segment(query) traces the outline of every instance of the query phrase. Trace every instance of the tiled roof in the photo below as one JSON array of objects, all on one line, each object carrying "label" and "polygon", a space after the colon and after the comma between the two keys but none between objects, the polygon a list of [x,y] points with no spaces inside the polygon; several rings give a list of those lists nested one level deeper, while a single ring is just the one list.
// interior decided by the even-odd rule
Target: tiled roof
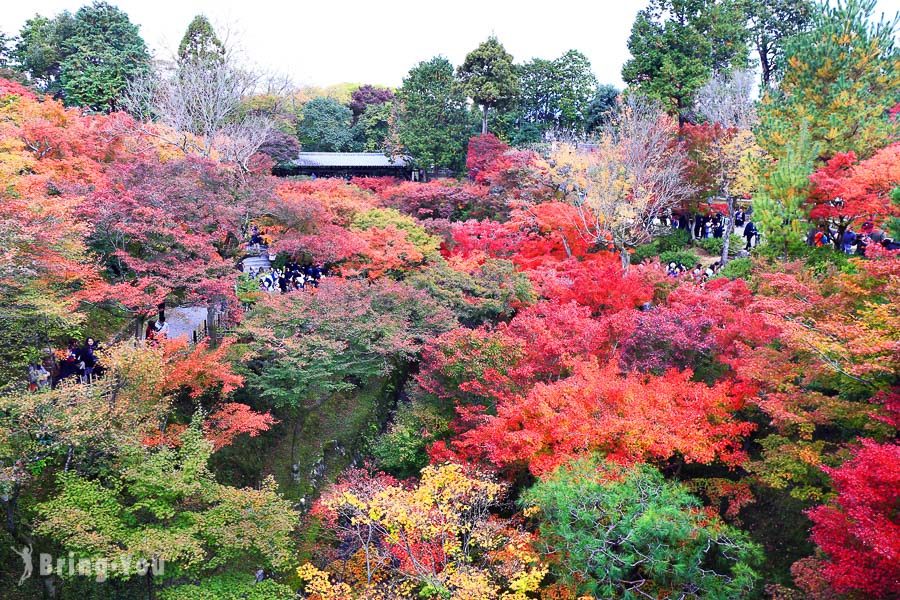
[{"label": "tiled roof", "polygon": [[337,168],[346,167],[405,167],[407,163],[406,158],[401,156],[389,157],[381,153],[371,152],[301,152],[295,160],[291,161],[291,165],[299,167],[333,167]]}]

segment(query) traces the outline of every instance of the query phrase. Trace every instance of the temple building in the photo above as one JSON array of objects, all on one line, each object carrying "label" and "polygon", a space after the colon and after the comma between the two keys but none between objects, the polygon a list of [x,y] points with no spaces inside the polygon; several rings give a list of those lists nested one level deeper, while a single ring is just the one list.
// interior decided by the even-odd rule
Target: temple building
[{"label": "temple building", "polygon": [[342,177],[374,177],[389,176],[409,180],[417,180],[419,173],[412,166],[407,158],[402,156],[390,157],[378,152],[300,152],[296,159],[276,166],[272,172],[278,176]]}]

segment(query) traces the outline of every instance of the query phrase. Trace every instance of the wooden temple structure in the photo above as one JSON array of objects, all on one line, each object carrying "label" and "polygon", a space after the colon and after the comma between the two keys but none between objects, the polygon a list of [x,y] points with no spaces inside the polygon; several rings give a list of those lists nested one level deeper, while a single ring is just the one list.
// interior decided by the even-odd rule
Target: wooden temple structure
[{"label": "wooden temple structure", "polygon": [[284,177],[297,176],[322,177],[378,177],[387,176],[410,180],[417,180],[419,174],[406,157],[400,156],[391,157],[377,152],[300,152],[297,158],[277,166],[273,170],[273,174]]}]

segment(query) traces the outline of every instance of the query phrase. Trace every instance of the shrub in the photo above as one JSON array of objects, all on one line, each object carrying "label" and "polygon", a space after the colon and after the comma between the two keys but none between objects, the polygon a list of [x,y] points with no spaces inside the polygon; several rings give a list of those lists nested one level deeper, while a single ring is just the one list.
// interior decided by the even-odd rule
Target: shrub
[{"label": "shrub", "polygon": [[724,238],[703,238],[695,241],[696,245],[708,253],[717,256],[721,254],[724,243]]},{"label": "shrub", "polygon": [[818,276],[822,276],[832,270],[837,270],[847,273],[856,273],[856,267],[850,262],[850,257],[842,252],[835,250],[833,246],[829,245],[821,247],[808,247],[805,249],[804,256],[805,261],[810,270]]},{"label": "shrub", "polygon": [[414,399],[413,402],[401,404],[393,422],[388,430],[376,440],[372,448],[372,452],[379,468],[399,477],[404,478],[417,475],[421,469],[428,465],[427,447],[434,442],[447,437],[451,433],[449,425],[453,415],[443,414],[438,404],[427,400]]},{"label": "shrub", "polygon": [[228,572],[207,577],[200,582],[174,586],[159,592],[160,600],[290,600],[295,597],[295,592],[288,586],[269,579],[257,583],[252,575]]},{"label": "shrub", "polygon": [[[697,245],[708,253],[715,256],[720,256],[724,245],[724,238],[707,238],[694,241]],[[736,256],[743,246],[745,242],[739,236],[732,234],[730,238],[729,249],[729,256]]]},{"label": "shrub", "polygon": [[660,252],[675,250],[684,248],[691,244],[691,240],[690,233],[686,230],[678,229],[671,233],[660,237],[655,240]]},{"label": "shrub", "polygon": [[660,260],[663,264],[667,264],[673,262],[687,266],[693,266],[699,262],[698,256],[692,252],[687,250],[671,250],[660,253]]},{"label": "shrub", "polygon": [[242,274],[237,278],[236,287],[236,295],[239,301],[244,304],[251,304],[256,302],[260,299],[262,292],[258,280],[246,274]]},{"label": "shrub", "polygon": [[684,230],[677,230],[669,234],[659,237],[648,243],[636,247],[632,255],[632,262],[639,263],[649,258],[662,255],[662,253],[676,251],[685,248],[691,243],[690,234]]},{"label": "shrub", "polygon": [[636,247],[632,255],[632,263],[639,263],[658,255],[659,251],[656,241],[645,244]]},{"label": "shrub", "polygon": [[740,278],[748,281],[752,270],[752,262],[750,258],[738,258],[729,261],[719,272],[716,276],[716,278],[723,277],[732,280]]}]

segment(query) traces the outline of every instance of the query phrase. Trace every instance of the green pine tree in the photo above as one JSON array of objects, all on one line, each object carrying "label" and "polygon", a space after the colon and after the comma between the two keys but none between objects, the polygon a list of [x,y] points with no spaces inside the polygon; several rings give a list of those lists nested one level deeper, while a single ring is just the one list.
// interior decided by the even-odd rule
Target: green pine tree
[{"label": "green pine tree", "polygon": [[219,62],[224,60],[225,54],[225,49],[224,45],[217,36],[211,24],[204,15],[197,15],[190,23],[180,43],[178,50],[178,57],[181,62],[196,61],[212,61]]},{"label": "green pine tree", "polygon": [[900,120],[889,117],[888,110],[897,103],[900,86],[900,52],[894,42],[898,19],[873,21],[876,0],[844,0],[833,4],[820,4],[814,12],[811,30],[788,39],[785,50],[786,70],[779,89],[765,95],[759,107],[760,122],[755,132],[760,145],[775,157],[783,157],[802,127],[807,127],[811,141],[817,145],[818,161],[825,161],[838,152],[853,151],[861,158],[867,158],[900,135]]}]

